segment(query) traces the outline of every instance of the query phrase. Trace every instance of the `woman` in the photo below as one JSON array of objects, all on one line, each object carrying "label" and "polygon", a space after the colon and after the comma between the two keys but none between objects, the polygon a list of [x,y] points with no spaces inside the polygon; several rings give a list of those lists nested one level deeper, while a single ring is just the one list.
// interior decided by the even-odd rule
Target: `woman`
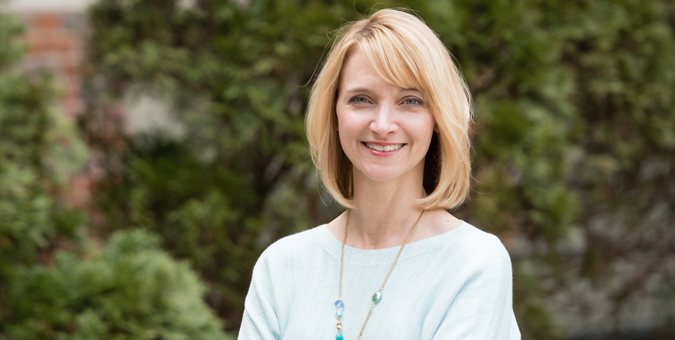
[{"label": "woman", "polygon": [[313,87],[307,114],[306,129],[313,158],[327,190],[348,210],[329,223],[279,240],[264,251],[256,265],[246,303],[239,339],[465,339],[520,339],[520,334],[512,309],[512,275],[509,255],[498,238],[456,218],[445,210],[455,208],[463,202],[469,189],[470,166],[468,129],[471,116],[470,94],[448,52],[437,37],[421,20],[407,13],[386,9],[342,29]]}]

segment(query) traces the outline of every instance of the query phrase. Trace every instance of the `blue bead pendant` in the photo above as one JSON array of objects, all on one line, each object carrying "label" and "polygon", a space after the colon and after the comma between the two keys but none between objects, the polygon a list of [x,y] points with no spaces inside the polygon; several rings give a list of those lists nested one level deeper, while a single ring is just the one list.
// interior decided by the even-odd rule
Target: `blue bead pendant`
[{"label": "blue bead pendant", "polygon": [[341,300],[337,300],[335,303],[335,305],[337,308],[336,313],[336,317],[338,320],[342,317],[344,308],[344,304]]},{"label": "blue bead pendant", "polygon": [[375,304],[379,303],[381,301],[382,297],[382,295],[380,291],[375,292],[372,297],[372,302]]},{"label": "blue bead pendant", "polygon": [[340,322],[343,312],[344,308],[344,304],[341,300],[337,300],[334,304],[337,309],[336,311],[337,325],[338,332],[336,336],[336,340],[343,340],[343,336],[341,333],[341,320]]}]

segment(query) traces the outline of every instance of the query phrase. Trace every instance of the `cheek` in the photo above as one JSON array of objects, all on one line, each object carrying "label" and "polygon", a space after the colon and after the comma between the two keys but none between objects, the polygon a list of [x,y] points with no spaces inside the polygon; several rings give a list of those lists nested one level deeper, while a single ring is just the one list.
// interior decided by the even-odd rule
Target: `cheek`
[{"label": "cheek", "polygon": [[341,141],[343,143],[349,141],[345,139],[349,138],[352,139],[357,137],[360,132],[362,124],[359,122],[358,117],[355,116],[343,111],[337,113],[338,121],[338,131],[340,136],[342,136]]},{"label": "cheek", "polygon": [[343,112],[336,110],[337,122],[338,127],[337,128],[338,134],[337,134],[339,142],[343,150],[346,154],[350,154],[351,148],[350,150],[350,145],[349,140],[353,139],[352,133],[349,122],[350,122],[349,118],[345,116]]},{"label": "cheek", "polygon": [[358,146],[356,142],[358,139],[358,135],[351,129],[345,125],[341,125],[338,134],[341,147],[348,157],[351,157],[356,152]]},{"label": "cheek", "polygon": [[426,128],[425,128],[428,133],[428,137],[430,141],[432,135],[436,128],[436,124],[435,119],[431,113],[428,113],[428,117],[426,123]]},{"label": "cheek", "polygon": [[410,128],[411,137],[415,139],[426,141],[430,141],[434,131],[435,125],[435,121],[432,116],[428,118],[411,121],[408,125]]}]

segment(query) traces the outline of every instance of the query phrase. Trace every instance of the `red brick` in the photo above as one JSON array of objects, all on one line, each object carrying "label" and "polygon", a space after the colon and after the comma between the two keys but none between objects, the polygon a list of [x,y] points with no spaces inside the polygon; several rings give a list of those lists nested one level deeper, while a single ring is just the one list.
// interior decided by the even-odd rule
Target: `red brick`
[{"label": "red brick", "polygon": [[73,118],[81,114],[84,106],[83,101],[79,98],[71,98],[60,101],[64,111],[64,114],[68,117]]},{"label": "red brick", "polygon": [[66,96],[69,98],[79,98],[80,88],[78,79],[71,77],[67,83],[67,92]]},{"label": "red brick", "polygon": [[51,51],[67,51],[76,47],[75,39],[70,35],[63,31],[58,29],[54,30],[38,29],[40,30],[29,30],[24,37],[31,53],[39,53]]},{"label": "red brick", "polygon": [[75,207],[79,207],[86,206],[90,202],[91,198],[91,191],[94,184],[95,180],[92,175],[84,173],[73,175],[69,180],[69,189],[71,190],[66,190],[63,196],[66,202],[71,206]]},{"label": "red brick", "polygon": [[69,76],[78,76],[80,72],[79,71],[79,66],[77,65],[72,65],[68,63],[67,63],[63,66],[62,71],[63,73]]},{"label": "red brick", "polygon": [[72,49],[70,50],[65,52],[64,55],[64,66],[70,68],[75,68],[75,69],[79,68],[82,63],[83,56],[82,51],[76,49]]},{"label": "red brick", "polygon": [[32,20],[32,26],[43,28],[51,28],[60,27],[62,23],[61,22],[61,15],[56,13],[40,13],[42,14],[37,14],[33,16]]}]

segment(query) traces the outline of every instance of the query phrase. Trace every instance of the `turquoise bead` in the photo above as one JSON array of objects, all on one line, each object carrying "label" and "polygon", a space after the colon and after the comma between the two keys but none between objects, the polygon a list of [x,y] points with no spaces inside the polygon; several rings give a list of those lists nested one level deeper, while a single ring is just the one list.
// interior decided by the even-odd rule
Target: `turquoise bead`
[{"label": "turquoise bead", "polygon": [[343,335],[340,333],[339,332],[336,336],[336,340],[343,340]]},{"label": "turquoise bead", "polygon": [[377,291],[372,297],[372,302],[376,304],[380,302],[382,298],[382,296],[381,292]]}]

